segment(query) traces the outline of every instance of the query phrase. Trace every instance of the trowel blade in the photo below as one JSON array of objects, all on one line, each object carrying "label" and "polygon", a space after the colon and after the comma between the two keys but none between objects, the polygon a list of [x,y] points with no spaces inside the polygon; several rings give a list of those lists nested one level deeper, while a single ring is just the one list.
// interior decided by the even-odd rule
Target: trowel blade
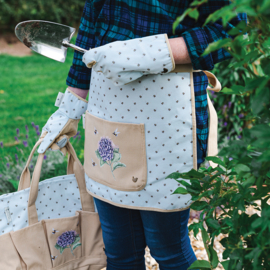
[{"label": "trowel blade", "polygon": [[18,24],[15,29],[15,33],[19,40],[32,50],[42,55],[60,62],[65,62],[66,57],[67,53],[67,48],[61,44],[64,40],[69,42],[76,30],[74,28],[64,25],[52,22],[37,20],[31,20],[29,21],[25,21]]}]

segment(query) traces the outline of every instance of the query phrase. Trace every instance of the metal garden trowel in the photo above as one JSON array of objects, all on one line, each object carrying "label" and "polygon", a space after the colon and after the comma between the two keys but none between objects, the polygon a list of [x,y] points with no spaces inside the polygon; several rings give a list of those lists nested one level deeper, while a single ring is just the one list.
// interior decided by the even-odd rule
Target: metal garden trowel
[{"label": "metal garden trowel", "polygon": [[68,26],[52,22],[37,20],[32,20],[19,23],[15,28],[15,33],[19,40],[32,50],[42,55],[60,62],[65,62],[68,47],[83,53],[88,51],[79,47],[69,43],[76,29]]}]

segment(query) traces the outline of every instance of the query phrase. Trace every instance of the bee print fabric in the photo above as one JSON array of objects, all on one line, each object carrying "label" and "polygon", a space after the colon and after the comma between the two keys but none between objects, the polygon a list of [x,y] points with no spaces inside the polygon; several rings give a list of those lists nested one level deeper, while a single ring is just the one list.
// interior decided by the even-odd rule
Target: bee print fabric
[{"label": "bee print fabric", "polygon": [[[196,167],[196,129],[192,69],[190,65],[177,66],[173,72],[167,74],[147,75],[133,82],[121,87],[115,85],[101,73],[93,72],[91,81],[87,116],[89,120],[86,125],[85,163],[86,177],[86,185],[89,193],[95,197],[118,206],[137,209],[145,209],[157,211],[178,211],[188,208],[191,202],[189,194],[185,195],[172,194],[181,184],[171,179],[165,179],[169,174],[176,171],[185,172]],[[103,136],[108,136],[112,143],[116,143],[121,155],[121,162],[127,166],[114,170],[115,176],[119,173],[119,177],[113,178],[110,174],[109,166],[106,165],[107,173],[102,174],[101,170],[100,161],[95,155],[94,151],[98,146],[98,140]],[[139,174],[144,166],[142,160],[146,160],[146,184],[141,190],[128,190],[128,188],[133,187],[141,180]],[[144,127],[144,137],[138,135],[132,136],[135,131],[130,128],[137,125]],[[139,167],[132,171],[136,167],[127,164],[126,160],[135,160],[142,163]],[[100,178],[93,177],[95,170],[100,170]],[[145,147],[146,151],[140,146],[142,143]],[[134,146],[138,149],[134,153]],[[97,139],[92,143],[93,138]]]},{"label": "bee print fabric", "polygon": [[129,83],[147,74],[166,74],[175,68],[175,65],[167,35],[166,33],[157,35],[122,41],[116,41],[90,50],[84,54],[83,61],[89,69],[92,67],[94,71],[103,73],[106,78],[112,81],[114,85],[121,86]]},{"label": "bee print fabric", "polygon": [[89,164],[85,168],[86,173],[91,179],[117,190],[134,191],[142,190],[145,187],[147,178],[147,168],[145,138],[144,124],[136,124],[119,122],[107,121],[99,117],[95,117],[87,111],[86,116],[86,130],[85,143],[87,151],[87,155],[85,155],[85,164]]}]

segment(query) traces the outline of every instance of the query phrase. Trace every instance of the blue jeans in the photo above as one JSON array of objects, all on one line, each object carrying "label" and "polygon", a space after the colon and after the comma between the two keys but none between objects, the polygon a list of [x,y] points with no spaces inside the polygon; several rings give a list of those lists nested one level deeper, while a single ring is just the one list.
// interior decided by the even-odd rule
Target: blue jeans
[{"label": "blue jeans", "polygon": [[[187,227],[190,209],[178,212],[169,212],[165,213],[152,211],[127,209],[115,206],[95,198],[94,200],[99,214],[103,234],[103,238],[105,246],[105,252],[107,256],[107,270],[145,270],[144,254],[146,245],[150,248],[151,254],[159,264],[161,270],[185,270],[197,259],[190,244]],[[200,147],[198,147],[198,161],[204,158]]]}]

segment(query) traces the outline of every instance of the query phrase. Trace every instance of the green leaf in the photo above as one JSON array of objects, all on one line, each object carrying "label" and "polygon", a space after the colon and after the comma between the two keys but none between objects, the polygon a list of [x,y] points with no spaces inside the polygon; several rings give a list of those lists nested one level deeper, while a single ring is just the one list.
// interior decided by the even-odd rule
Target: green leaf
[{"label": "green leaf", "polygon": [[72,246],[72,251],[76,249],[78,247],[82,245],[81,243],[76,243],[76,244]]},{"label": "green leaf", "polygon": [[220,225],[217,220],[211,219],[207,219],[206,221],[207,225],[215,229],[220,229]]},{"label": "green leaf", "polygon": [[186,15],[193,9],[190,8],[186,9],[182,15],[176,18],[176,19],[173,24],[173,32],[175,35],[175,30],[178,25],[183,21],[186,16]]},{"label": "green leaf", "polygon": [[76,235],[75,240],[72,245],[74,245],[80,242],[80,236],[78,235]]},{"label": "green leaf", "polygon": [[112,171],[113,171],[118,168],[125,167],[126,167],[126,165],[122,163],[118,162],[114,163],[113,162],[113,166]]},{"label": "green leaf", "polygon": [[228,260],[226,261],[221,262],[221,263],[225,270],[229,270],[228,266],[229,268],[229,262],[231,261]]},{"label": "green leaf", "polygon": [[250,169],[247,165],[241,164],[239,164],[235,166],[235,171],[239,174],[242,172],[249,172],[250,170]]},{"label": "green leaf", "polygon": [[252,228],[257,229],[259,226],[260,228],[262,224],[263,226],[264,219],[260,217],[259,217],[253,221],[251,225]]},{"label": "green leaf", "polygon": [[209,262],[205,260],[196,260],[196,261],[192,263],[192,264],[188,269],[188,270],[197,269],[211,269],[211,266]]},{"label": "green leaf", "polygon": [[200,211],[204,209],[209,207],[208,203],[204,201],[195,201],[197,202],[193,202],[190,207],[192,209],[197,210],[195,211]]},{"label": "green leaf", "polygon": [[99,151],[97,150],[96,149],[95,153],[98,159],[102,159],[102,157],[100,155]]},{"label": "green leaf", "polygon": [[259,12],[260,12],[264,14],[270,14],[270,4],[269,0],[264,0],[262,4],[258,6],[259,8]]},{"label": "green leaf", "polygon": [[191,185],[185,181],[183,180],[177,180],[177,182],[178,182],[184,186],[187,187],[191,187]]},{"label": "green leaf", "polygon": [[215,163],[223,166],[226,167],[226,166],[222,160],[220,158],[216,157],[209,156],[205,158],[206,160],[211,161]]},{"label": "green leaf", "polygon": [[247,259],[254,260],[254,259],[259,257],[263,250],[259,247],[254,248],[250,253],[249,253],[244,257]]},{"label": "green leaf", "polygon": [[219,261],[218,258],[217,253],[212,246],[209,246],[209,250],[211,257],[211,263],[213,268],[215,269],[218,265]]},{"label": "green leaf", "polygon": [[209,0],[196,0],[194,1],[189,5],[192,6],[202,5],[202,4],[207,2]]},{"label": "green leaf", "polygon": [[185,188],[181,187],[179,187],[171,194],[188,194],[188,192]]},{"label": "green leaf", "polygon": [[199,18],[199,13],[197,9],[193,9],[192,11],[188,13],[188,16],[196,20]]},{"label": "green leaf", "polygon": [[101,167],[105,164],[109,164],[101,158],[100,161],[100,167]]},{"label": "green leaf", "polygon": [[57,244],[55,246],[56,250],[57,248],[60,252],[61,255],[65,249],[65,248],[62,247]]},{"label": "green leaf", "polygon": [[222,39],[212,43],[210,43],[201,56],[201,57],[207,55],[212,52],[217,50],[223,47],[227,47],[231,44],[232,40],[228,38],[224,38],[226,39]]},{"label": "green leaf", "polygon": [[119,148],[114,148],[113,152],[115,153],[119,153]]},{"label": "green leaf", "polygon": [[114,151],[112,162],[111,160],[112,163],[117,162],[121,159],[121,154],[119,153],[115,153]]},{"label": "green leaf", "polygon": [[180,176],[183,175],[177,172],[174,172],[172,173],[165,178],[166,179],[174,179],[176,180],[182,177]]}]

